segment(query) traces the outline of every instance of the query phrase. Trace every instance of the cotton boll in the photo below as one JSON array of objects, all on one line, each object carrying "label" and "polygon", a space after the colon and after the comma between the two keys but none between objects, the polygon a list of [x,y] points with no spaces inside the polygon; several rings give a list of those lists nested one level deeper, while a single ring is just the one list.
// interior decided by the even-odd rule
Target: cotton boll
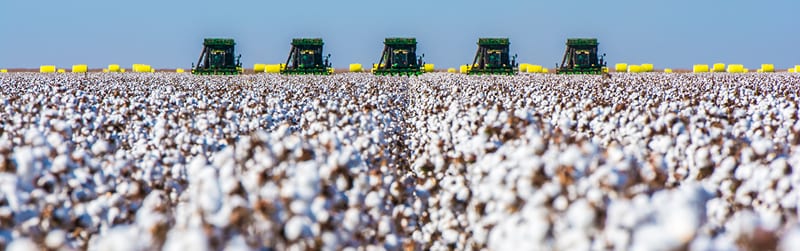
[{"label": "cotton boll", "polygon": [[208,240],[204,234],[201,229],[195,229],[177,230],[173,229],[168,233],[166,242],[164,244],[163,249],[168,251],[191,250],[196,250],[201,251],[206,250],[210,250]]}]

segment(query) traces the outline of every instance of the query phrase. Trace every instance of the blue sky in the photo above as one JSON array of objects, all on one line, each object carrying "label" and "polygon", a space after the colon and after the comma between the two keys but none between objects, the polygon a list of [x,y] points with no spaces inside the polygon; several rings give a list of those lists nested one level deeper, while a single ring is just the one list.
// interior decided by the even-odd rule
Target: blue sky
[{"label": "blue sky", "polygon": [[417,37],[419,44],[418,52],[425,53],[427,62],[443,68],[472,62],[478,37],[510,37],[512,50],[521,61],[552,67],[561,59],[567,37],[597,37],[610,63],[653,63],[657,67],[689,68],[696,63],[740,63],[754,69],[763,63],[773,63],[780,69],[800,63],[799,1],[691,0],[654,1],[640,0],[600,1],[595,0],[549,1],[479,1],[471,0],[451,1],[417,0],[395,1],[317,1],[235,1],[185,0],[165,1],[148,0],[128,1],[90,0],[56,1],[4,0],[0,5],[0,68],[35,68],[42,64],[52,64],[67,68],[74,64],[89,64],[93,69],[116,63],[128,67],[134,63],[150,64],[158,68],[187,68],[198,59],[203,37],[234,37],[245,67],[250,67],[255,63],[277,63],[285,61],[292,37],[322,37],[335,67],[344,68],[351,63],[370,65],[378,60],[383,38],[391,36]]}]

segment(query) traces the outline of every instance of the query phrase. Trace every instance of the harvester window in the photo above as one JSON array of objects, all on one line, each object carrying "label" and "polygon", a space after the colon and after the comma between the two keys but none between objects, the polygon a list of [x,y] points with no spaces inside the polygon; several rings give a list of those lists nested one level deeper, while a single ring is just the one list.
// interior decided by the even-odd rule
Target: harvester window
[{"label": "harvester window", "polygon": [[408,53],[409,53],[407,49],[397,49],[393,50],[393,64],[399,66],[407,66],[409,63],[408,57]]},{"label": "harvester window", "polygon": [[581,50],[576,52],[576,66],[587,66],[591,64],[590,61],[590,54],[588,50]]},{"label": "harvester window", "polygon": [[495,66],[500,66],[502,63],[502,58],[503,50],[498,49],[488,50],[488,66],[497,67]]},{"label": "harvester window", "polygon": [[313,67],[315,64],[315,50],[303,50],[299,53],[301,54],[300,61],[300,67]]}]

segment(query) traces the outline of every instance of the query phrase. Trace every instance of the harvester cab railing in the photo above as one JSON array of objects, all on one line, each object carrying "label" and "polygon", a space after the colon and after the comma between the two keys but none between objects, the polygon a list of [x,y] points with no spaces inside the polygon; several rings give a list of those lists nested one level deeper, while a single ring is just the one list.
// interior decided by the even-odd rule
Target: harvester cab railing
[{"label": "harvester cab railing", "polygon": [[292,40],[291,47],[288,57],[285,64],[285,68],[281,70],[281,74],[305,74],[326,75],[331,73],[331,66],[329,61],[330,55],[329,54],[323,58],[323,46],[324,44],[321,38],[296,38]]},{"label": "harvester cab railing", "polygon": [[591,38],[577,38],[575,39],[568,39],[566,45],[566,50],[560,65],[556,65],[558,68],[557,73],[566,74],[601,74],[606,64],[604,58],[606,54],[598,55],[598,44],[597,39]]},{"label": "harvester cab railing", "polygon": [[514,69],[518,66],[516,62],[517,54],[510,58],[510,43],[508,38],[479,38],[477,43],[478,47],[474,58],[468,72],[470,74],[503,74],[512,75],[516,73]]},{"label": "harvester cab railing", "polygon": [[196,65],[192,64],[192,74],[211,75],[232,75],[242,73],[241,62],[241,55],[235,56],[235,43],[233,39],[213,38],[206,38],[204,41],[201,53]]},{"label": "harvester cab railing", "polygon": [[418,57],[417,56],[416,51],[417,43],[415,38],[386,38],[380,60],[376,65],[375,74],[382,75],[418,75],[422,73],[422,69],[424,54]]}]

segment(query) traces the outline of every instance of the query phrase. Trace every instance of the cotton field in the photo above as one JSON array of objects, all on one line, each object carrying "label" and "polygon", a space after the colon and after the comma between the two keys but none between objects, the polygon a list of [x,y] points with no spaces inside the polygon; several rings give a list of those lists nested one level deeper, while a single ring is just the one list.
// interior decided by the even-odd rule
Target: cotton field
[{"label": "cotton field", "polygon": [[81,74],[0,74],[0,248],[12,250],[286,250],[772,250],[800,250],[800,124],[798,108],[800,76],[787,73],[761,74],[615,74],[610,77],[545,75],[485,76],[433,73],[417,77],[383,77],[357,73],[316,76],[251,75],[202,77],[175,73]]}]

